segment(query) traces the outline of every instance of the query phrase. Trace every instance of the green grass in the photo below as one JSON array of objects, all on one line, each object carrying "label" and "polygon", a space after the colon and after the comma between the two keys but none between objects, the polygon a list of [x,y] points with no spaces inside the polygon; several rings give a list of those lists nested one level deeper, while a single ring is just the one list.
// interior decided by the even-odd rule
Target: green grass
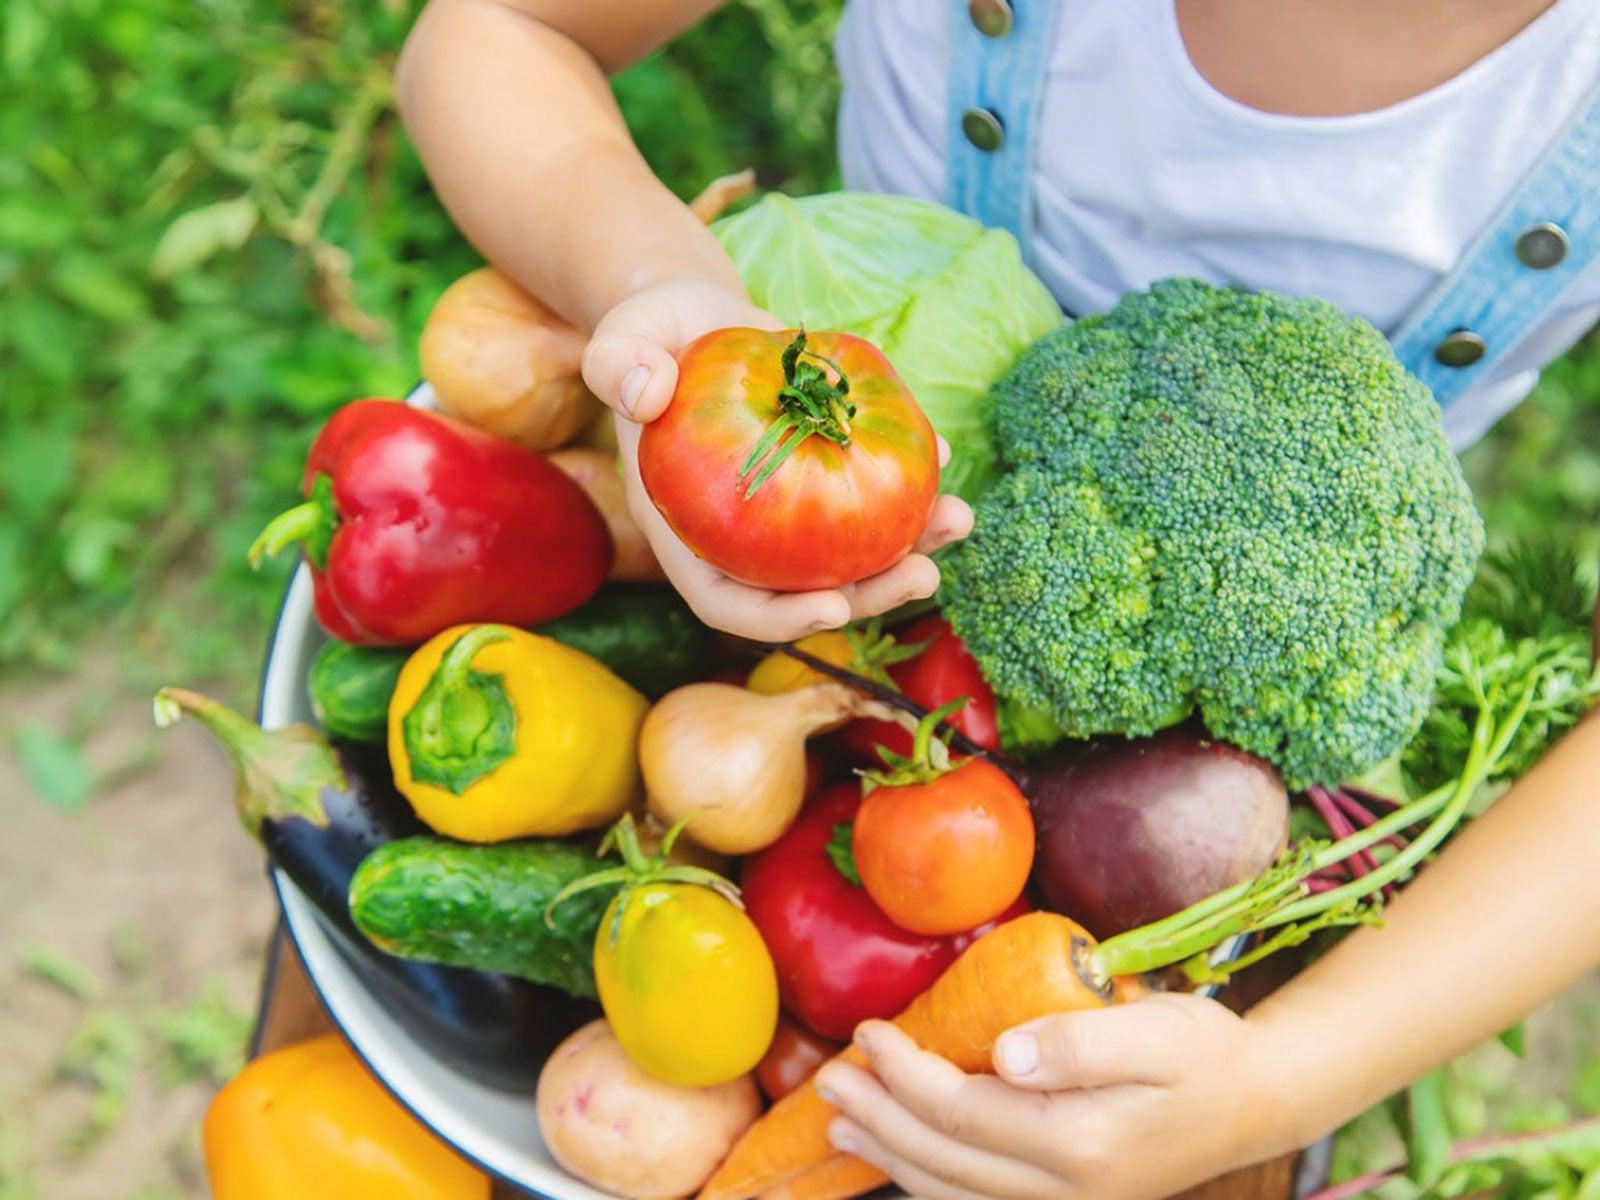
[{"label": "green grass", "polygon": [[[259,525],[293,499],[304,450],[323,417],[355,396],[402,394],[416,378],[415,339],[438,292],[478,261],[437,204],[396,119],[388,78],[416,5],[404,0],[355,5],[279,0],[15,0],[0,16],[0,320],[0,664],[65,669],[114,646],[141,683],[162,674],[223,676],[240,685],[254,672],[288,559],[251,575],[242,556]],[[804,192],[834,183],[831,125],[837,90],[827,46],[839,0],[744,0],[618,80],[617,91],[655,167],[686,197],[716,175],[753,164],[766,185]],[[69,804],[76,788],[59,747],[33,746],[33,762],[57,774],[54,790]]]}]

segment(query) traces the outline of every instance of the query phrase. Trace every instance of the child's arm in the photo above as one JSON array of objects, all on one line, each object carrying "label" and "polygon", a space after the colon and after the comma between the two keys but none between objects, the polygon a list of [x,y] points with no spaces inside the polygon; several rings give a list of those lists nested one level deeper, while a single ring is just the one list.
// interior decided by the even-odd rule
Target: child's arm
[{"label": "child's arm", "polygon": [[432,0],[412,31],[396,73],[401,111],[440,197],[468,238],[497,266],[584,329],[594,332],[583,362],[585,379],[600,398],[628,420],[618,422],[630,508],[675,586],[708,624],[761,640],[788,640],[933,594],[939,573],[926,554],[968,531],[971,511],[954,497],[941,497],[917,552],[878,576],[836,591],[776,594],[740,585],[699,560],[674,536],[643,491],[636,468],[637,426],[664,411],[676,384],[675,353],[703,332],[732,325],[778,326],[773,318],[752,305],[732,264],[703,224],[655,178],[630,140],[604,75],[627,65],[714,9],[721,0]]},{"label": "child's arm", "polygon": [[1164,1197],[1207,1178],[1310,1142],[1425,1072],[1506,1028],[1600,963],[1600,717],[1583,722],[1534,770],[1420,874],[1387,911],[1383,928],[1363,928],[1241,1020],[1208,999],[1159,995],[1127,1006],[1046,1019],[1005,1035],[996,1045],[995,1067],[1004,1079],[966,1076],[881,1022],[859,1031],[878,1078],[843,1065],[829,1066],[817,1081],[847,1114],[834,1123],[837,1141],[887,1170],[904,1186],[928,1200],[965,1200],[977,1196],[1123,1200]]}]

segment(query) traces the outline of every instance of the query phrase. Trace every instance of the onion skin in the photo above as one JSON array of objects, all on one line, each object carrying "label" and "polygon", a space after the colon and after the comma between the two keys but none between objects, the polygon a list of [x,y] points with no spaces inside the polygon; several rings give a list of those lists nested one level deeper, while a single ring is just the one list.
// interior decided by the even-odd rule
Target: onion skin
[{"label": "onion skin", "polygon": [[549,453],[545,458],[580,486],[599,511],[611,535],[615,551],[608,579],[625,582],[665,582],[666,578],[649,543],[629,512],[616,452],[591,447],[572,446]]},{"label": "onion skin", "polygon": [[586,336],[497,270],[487,266],[462,276],[439,297],[420,338],[419,353],[423,374],[433,386],[443,412],[535,451],[546,451],[566,443],[592,422],[600,406],[581,380],[580,367]]},{"label": "onion skin", "polygon": [[856,692],[837,684],[821,684],[767,697],[727,683],[698,683],[679,688],[665,696],[647,714],[640,735],[640,758],[651,814],[669,826],[692,815],[686,833],[704,848],[726,855],[747,855],[774,843],[793,824],[807,793],[808,774],[806,738],[858,711],[862,701]]},{"label": "onion skin", "polygon": [[1288,797],[1278,773],[1264,760],[1181,727],[1140,739],[1103,741],[1087,748],[1071,744],[1028,765],[1028,789],[1037,827],[1036,880],[1049,906],[1079,921],[1100,940],[1167,916],[1227,887],[1254,877],[1277,857],[1287,841]]}]

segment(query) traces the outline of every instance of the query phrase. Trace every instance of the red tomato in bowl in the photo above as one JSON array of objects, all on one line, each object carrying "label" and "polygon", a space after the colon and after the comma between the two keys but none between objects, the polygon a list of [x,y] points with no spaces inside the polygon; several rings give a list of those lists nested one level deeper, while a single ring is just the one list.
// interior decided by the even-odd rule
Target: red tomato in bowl
[{"label": "red tomato in bowl", "polygon": [[639,444],[639,468],[646,491],[676,534],[696,555],[737,580],[781,592],[825,589],[873,576],[909,554],[932,512],[939,475],[936,438],[931,425],[885,356],[869,342],[848,334],[730,328],[711,332],[691,343],[680,355],[677,391],[664,415],[644,427]]},{"label": "red tomato in bowl", "polygon": [[[991,751],[1000,749],[996,696],[982,675],[978,664],[942,615],[935,613],[893,631],[896,642],[907,647],[922,644],[925,648],[913,658],[887,666],[887,674],[904,696],[930,711],[964,696],[969,702],[951,718],[951,724],[980,747]],[[880,745],[900,755],[910,755],[913,745],[912,733],[898,723],[863,717],[846,726],[840,736],[841,743],[861,762],[875,769],[884,762],[877,751]]]}]

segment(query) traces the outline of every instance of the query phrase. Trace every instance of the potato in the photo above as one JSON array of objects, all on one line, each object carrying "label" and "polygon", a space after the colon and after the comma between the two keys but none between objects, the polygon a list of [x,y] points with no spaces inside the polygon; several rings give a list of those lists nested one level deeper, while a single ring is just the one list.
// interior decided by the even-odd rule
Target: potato
[{"label": "potato", "polygon": [[595,1187],[636,1200],[668,1200],[696,1193],[761,1110],[758,1091],[750,1075],[707,1089],[681,1088],[651,1078],[630,1058],[602,1018],[574,1032],[551,1054],[537,1084],[536,1106],[541,1137],[554,1158],[567,1171]]},{"label": "potato", "polygon": [[419,352],[423,374],[434,387],[442,411],[539,452],[563,445],[596,419],[601,407],[582,382],[579,369],[587,337],[494,268],[485,267],[461,277],[440,296],[420,337]]}]

